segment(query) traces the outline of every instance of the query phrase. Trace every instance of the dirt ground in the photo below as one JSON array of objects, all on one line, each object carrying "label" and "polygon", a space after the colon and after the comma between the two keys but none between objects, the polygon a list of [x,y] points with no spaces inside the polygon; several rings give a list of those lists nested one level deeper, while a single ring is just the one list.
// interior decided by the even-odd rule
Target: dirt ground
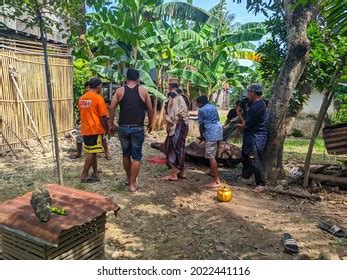
[{"label": "dirt ground", "polygon": [[[162,182],[160,177],[167,172],[166,166],[150,164],[146,159],[160,154],[149,147],[151,142],[161,140],[164,135],[157,135],[147,138],[144,149],[144,159],[140,177],[141,191],[135,194],[127,192],[124,182],[124,173],[122,168],[120,144],[116,137],[110,140],[110,149],[113,157],[112,161],[106,161],[103,157],[99,157],[99,167],[102,181],[94,184],[81,184],[79,178],[84,159],[72,160],[68,158],[70,150],[74,148],[74,141],[70,139],[62,140],[62,150],[64,177],[64,185],[110,196],[121,208],[117,219],[109,213],[106,234],[106,259],[313,259],[324,258],[347,259],[347,238],[338,239],[316,228],[319,221],[330,221],[342,227],[347,227],[347,201],[346,192],[335,193],[324,191],[319,193],[324,199],[320,202],[314,202],[309,200],[269,193],[255,194],[250,186],[235,182],[241,166],[230,169],[221,169],[222,178],[234,188],[234,199],[229,203],[221,203],[216,200],[216,191],[203,189],[202,185],[207,184],[211,178],[206,175],[207,167],[188,162],[188,179],[175,182]],[[21,159],[16,161],[10,155],[0,157],[0,202],[23,194],[33,189],[33,184],[51,183],[55,182],[54,169],[54,161],[51,154],[43,155],[37,147],[33,158],[25,149],[16,149]],[[294,256],[284,252],[280,237],[287,231],[299,242],[300,253]]]}]

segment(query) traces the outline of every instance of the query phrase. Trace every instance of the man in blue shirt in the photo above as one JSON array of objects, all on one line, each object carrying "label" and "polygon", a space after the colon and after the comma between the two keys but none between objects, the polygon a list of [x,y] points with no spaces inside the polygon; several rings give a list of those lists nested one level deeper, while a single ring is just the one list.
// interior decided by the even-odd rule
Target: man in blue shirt
[{"label": "man in blue shirt", "polygon": [[214,181],[205,187],[214,188],[221,186],[221,180],[219,175],[217,162],[216,158],[218,147],[218,142],[223,139],[223,130],[221,125],[219,122],[219,117],[218,113],[217,108],[209,103],[206,96],[199,96],[197,99],[197,106],[199,107],[198,114],[198,118],[200,134],[200,139],[205,139],[205,158],[209,159],[211,168],[211,174],[214,178]]},{"label": "man in blue shirt", "polygon": [[248,110],[246,112],[246,117],[244,123],[235,125],[240,129],[243,129],[242,161],[243,167],[242,174],[242,178],[249,179],[254,173],[255,177],[255,181],[257,186],[253,191],[260,192],[266,190],[266,185],[263,164],[263,156],[268,134],[267,126],[268,122],[267,104],[262,97],[262,86],[258,84],[251,84],[248,90],[248,96],[250,103]]}]

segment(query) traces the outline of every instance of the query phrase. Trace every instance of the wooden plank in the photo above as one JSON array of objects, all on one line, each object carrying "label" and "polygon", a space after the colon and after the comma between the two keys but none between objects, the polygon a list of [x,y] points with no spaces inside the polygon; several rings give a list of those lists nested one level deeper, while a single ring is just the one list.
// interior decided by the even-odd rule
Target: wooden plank
[{"label": "wooden plank", "polygon": [[7,243],[3,243],[3,245],[2,246],[4,255],[9,254],[18,259],[27,260],[38,260],[42,259],[42,258],[36,255],[26,251],[24,251],[17,247],[13,245]]},{"label": "wooden plank", "polygon": [[313,179],[321,181],[325,181],[329,182],[345,184],[347,185],[347,177],[340,177],[328,175],[316,174],[311,174],[308,176],[312,179]]},{"label": "wooden plank", "polygon": [[104,250],[104,246],[103,239],[100,239],[87,245],[83,248],[73,254],[68,257],[70,258],[64,258],[67,259],[83,260],[88,259],[93,255],[98,253],[100,254]]},{"label": "wooden plank", "polygon": [[79,238],[84,238],[85,236],[97,234],[99,232],[104,232],[105,230],[105,224],[100,224],[100,226],[96,228],[89,229],[85,231],[81,232],[76,232],[73,236],[71,233],[71,237],[67,238],[64,242],[59,242],[59,247],[62,248],[65,246],[69,245],[70,243],[77,242]]},{"label": "wooden plank", "polygon": [[310,199],[314,200],[321,201],[321,197],[316,195],[300,193],[295,192],[287,190],[284,190],[270,189],[270,192],[272,192],[284,195],[288,195],[297,197]]},{"label": "wooden plank", "polygon": [[78,259],[84,260],[95,259],[102,259],[101,257],[103,253],[104,250],[103,250],[100,248],[104,246],[104,245],[97,247],[91,251],[90,251],[82,257]]},{"label": "wooden plank", "polygon": [[3,228],[2,235],[5,236],[9,237],[14,236],[14,238],[18,238],[23,241],[25,241],[27,245],[32,247],[38,250],[42,250],[44,249],[44,245],[35,241],[36,240],[31,239],[21,235],[17,235],[17,234],[11,231],[9,231]]},{"label": "wooden plank", "polygon": [[[96,242],[96,245],[100,245],[101,244],[100,242],[104,240],[104,234],[98,234],[93,237],[88,239],[82,243],[77,246],[71,246],[71,248],[63,253],[56,255],[48,256],[49,259],[64,259],[70,257],[68,256],[72,257],[69,259],[75,259],[74,256],[75,255],[80,253],[88,248],[91,249],[88,246],[95,244],[94,242]],[[93,246],[92,246],[93,248],[95,247]]]},{"label": "wooden plank", "polygon": [[7,240],[6,241],[11,243],[14,245],[23,246],[26,248],[34,251],[38,253],[36,254],[42,254],[43,257],[44,248],[43,246],[41,247],[37,245],[39,244],[33,244],[22,239],[14,237],[11,238],[10,236],[3,235],[3,240]]},{"label": "wooden plank", "polygon": [[72,229],[62,231],[60,236],[59,239],[59,243],[60,243],[71,237],[71,233],[73,237],[78,231],[84,231],[89,229],[90,228],[95,227],[99,227],[106,224],[106,217],[104,214],[103,217],[95,219],[92,221],[88,223],[83,224],[83,225],[71,228]]},{"label": "wooden plank", "polygon": [[95,229],[102,229],[104,230],[106,222],[106,220],[101,220],[96,223],[89,223],[82,226],[84,227],[79,228],[75,228],[75,227],[67,232],[62,232],[60,238],[59,236],[58,244],[61,245],[67,240],[68,240],[78,235],[84,234],[86,232]]},{"label": "wooden plank", "polygon": [[83,260],[88,259],[95,254],[99,254],[103,252],[101,251],[104,251],[104,246],[103,239],[100,239],[87,245],[83,248],[66,258],[64,258],[65,260],[68,259]]},{"label": "wooden plank", "polygon": [[98,235],[103,234],[104,236],[104,232],[98,232],[94,234],[90,234],[79,239],[75,242],[73,242],[63,247],[57,247],[59,248],[53,251],[48,251],[47,254],[50,258],[52,258],[79,246],[85,242],[86,242],[89,240],[94,240],[92,239],[96,237],[94,236],[100,236]]},{"label": "wooden plank", "polygon": [[25,251],[33,252],[35,254],[41,257],[42,258],[44,258],[44,248],[37,249],[32,246],[28,245],[28,243],[23,240],[19,238],[11,238],[7,236],[3,235],[3,242],[8,243],[23,249]]}]

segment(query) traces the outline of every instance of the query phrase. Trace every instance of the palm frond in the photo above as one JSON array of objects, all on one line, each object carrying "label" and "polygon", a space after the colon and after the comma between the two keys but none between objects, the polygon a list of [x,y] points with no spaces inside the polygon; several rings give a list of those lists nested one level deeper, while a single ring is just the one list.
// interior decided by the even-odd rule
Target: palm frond
[{"label": "palm frond", "polygon": [[218,24],[219,20],[208,12],[200,8],[185,2],[169,2],[158,6],[154,9],[154,13],[158,16],[162,17],[167,20],[169,18],[178,18],[184,20],[188,20],[197,22],[202,23],[206,23],[208,20],[212,24]]}]

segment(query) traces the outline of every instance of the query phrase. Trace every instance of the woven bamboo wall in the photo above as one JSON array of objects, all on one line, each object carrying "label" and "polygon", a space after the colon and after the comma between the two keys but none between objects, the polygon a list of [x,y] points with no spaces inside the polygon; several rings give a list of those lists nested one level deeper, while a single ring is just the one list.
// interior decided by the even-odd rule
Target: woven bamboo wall
[{"label": "woven bamboo wall", "polygon": [[[19,97],[16,90],[15,85],[10,76],[10,68],[14,69],[17,76],[17,82],[20,90],[27,105],[41,137],[46,137],[50,136],[50,129],[49,120],[43,56],[39,43],[35,43],[22,41],[11,41],[16,43],[10,45],[7,39],[0,38],[2,43],[7,45],[1,45],[0,52],[0,117],[2,117],[2,131],[12,147],[20,147],[20,142],[15,134],[23,141],[35,138],[29,118]],[[57,124],[59,133],[63,133],[73,128],[73,113],[72,70],[71,59],[68,53],[62,54],[63,49],[59,49],[55,52],[51,47],[49,61],[52,83],[54,107],[56,115]],[[0,149],[7,149],[5,143],[0,141]]]}]

